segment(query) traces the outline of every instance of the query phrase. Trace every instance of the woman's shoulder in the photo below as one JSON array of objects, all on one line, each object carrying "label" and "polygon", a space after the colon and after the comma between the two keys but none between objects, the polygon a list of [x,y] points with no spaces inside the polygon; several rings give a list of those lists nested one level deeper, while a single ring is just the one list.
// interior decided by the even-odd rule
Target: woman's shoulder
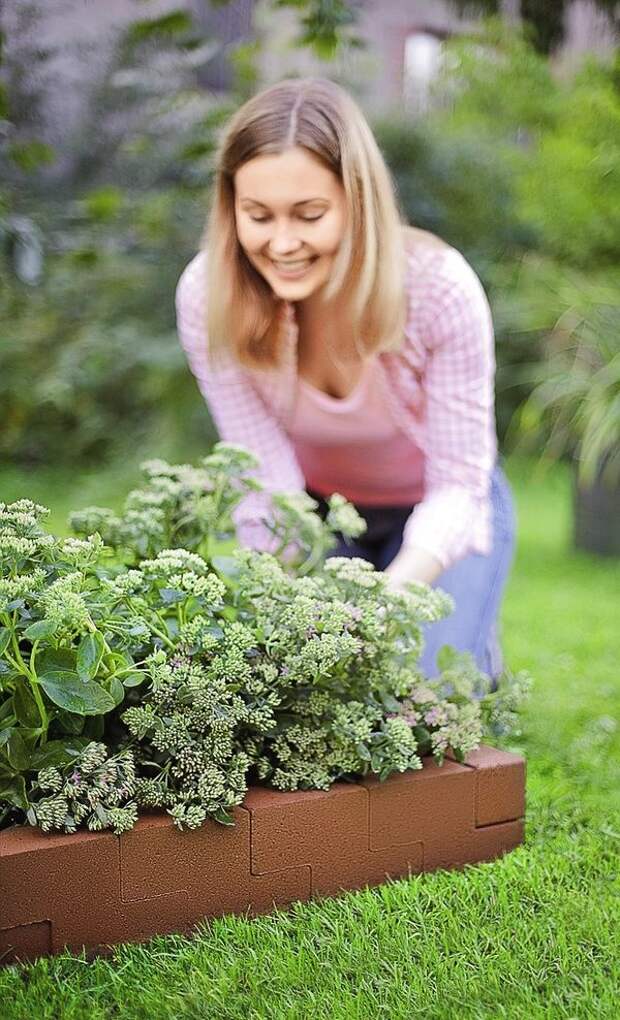
[{"label": "woman's shoulder", "polygon": [[407,260],[406,287],[409,312],[409,326],[434,319],[443,311],[449,314],[464,313],[487,305],[486,294],[478,274],[462,252],[433,234],[413,228],[406,228],[405,245]]},{"label": "woman's shoulder", "polygon": [[401,355],[407,361],[423,356],[423,352],[432,350],[440,340],[444,343],[457,342],[466,334],[485,336],[492,331],[490,311],[485,291],[477,274],[464,255],[456,248],[435,235],[415,228],[406,228],[405,245],[407,256],[406,290],[407,296],[407,315],[404,340]]},{"label": "woman's shoulder", "polygon": [[464,255],[455,247],[429,231],[405,225],[403,229],[405,250],[408,265],[407,284],[408,289],[422,289],[428,296],[429,300],[435,300],[438,291],[448,286],[461,283],[466,287],[479,280],[475,271]]},{"label": "woman's shoulder", "polygon": [[180,304],[185,308],[195,307],[204,309],[207,289],[207,249],[201,249],[185,266],[181,273],[177,283],[176,292],[176,298],[177,308]]}]

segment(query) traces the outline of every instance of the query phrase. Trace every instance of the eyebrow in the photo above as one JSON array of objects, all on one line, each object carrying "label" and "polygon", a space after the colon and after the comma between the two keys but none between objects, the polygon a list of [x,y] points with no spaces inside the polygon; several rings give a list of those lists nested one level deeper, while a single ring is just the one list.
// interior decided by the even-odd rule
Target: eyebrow
[{"label": "eyebrow", "polygon": [[[320,201],[324,202],[328,202],[329,200],[323,197],[316,197],[302,200],[294,203],[293,207]],[[247,196],[242,197],[239,202],[250,202],[250,203],[262,206],[264,208],[269,208],[265,204]]]}]

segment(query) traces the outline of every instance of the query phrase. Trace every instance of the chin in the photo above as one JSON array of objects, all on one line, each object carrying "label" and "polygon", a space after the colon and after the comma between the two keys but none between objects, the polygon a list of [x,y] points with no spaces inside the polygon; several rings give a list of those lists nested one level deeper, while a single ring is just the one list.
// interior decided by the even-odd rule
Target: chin
[{"label": "chin", "polygon": [[327,278],[322,275],[318,277],[288,281],[277,278],[274,274],[268,281],[274,291],[288,295],[292,293],[307,296],[322,288],[327,283]]},{"label": "chin", "polygon": [[273,278],[268,280],[272,289],[278,293],[282,292],[285,294],[298,293],[309,294],[314,291],[317,287],[316,281],[297,280],[285,281]]}]

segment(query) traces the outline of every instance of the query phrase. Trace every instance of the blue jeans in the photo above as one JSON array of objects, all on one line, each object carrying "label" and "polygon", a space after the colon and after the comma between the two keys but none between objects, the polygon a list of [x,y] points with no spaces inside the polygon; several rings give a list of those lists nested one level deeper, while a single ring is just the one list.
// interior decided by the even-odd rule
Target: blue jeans
[{"label": "blue jeans", "polygon": [[[448,618],[424,626],[425,647],[420,659],[420,666],[426,676],[432,678],[438,674],[436,659],[437,652],[445,643],[472,654],[479,669],[495,679],[503,671],[503,661],[499,639],[499,613],[501,601],[514,556],[516,525],[514,505],[509,484],[501,467],[497,464],[492,475],[491,490],[493,542],[490,554],[486,556],[475,553],[467,555],[439,576],[433,584],[452,595],[455,601],[455,610]],[[377,569],[384,570],[401,548],[404,525],[414,507],[368,507],[356,505],[357,510],[367,521],[368,531],[358,539],[347,542],[340,535],[338,545],[328,556],[361,557],[373,563]],[[319,511],[324,517],[328,506],[321,496],[308,490],[319,503]]]}]

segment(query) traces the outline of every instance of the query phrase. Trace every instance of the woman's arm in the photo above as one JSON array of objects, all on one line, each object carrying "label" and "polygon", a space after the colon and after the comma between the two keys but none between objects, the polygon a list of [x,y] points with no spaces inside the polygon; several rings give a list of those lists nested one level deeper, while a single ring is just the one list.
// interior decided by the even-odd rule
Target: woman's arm
[{"label": "woman's arm", "polygon": [[442,565],[435,556],[423,549],[412,546],[401,549],[385,571],[389,578],[391,586],[398,590],[411,580],[421,581],[431,585],[443,570]]},{"label": "woman's arm", "polygon": [[260,517],[269,513],[270,492],[304,490],[305,482],[290,441],[252,383],[249,373],[232,361],[224,367],[214,368],[208,358],[206,326],[206,254],[203,250],[187,265],[178,282],[175,298],[179,339],[222,441],[240,444],[252,451],[262,461],[258,477],[267,486],[267,492],[249,494],[237,508],[234,515],[241,541],[254,548],[271,549],[272,538],[267,528],[260,523]]},{"label": "woman's arm", "polygon": [[487,299],[478,277],[460,253],[450,248],[438,278],[431,281],[425,305],[426,315],[418,313],[427,352],[426,370],[422,382],[426,405],[424,447],[425,475],[425,497],[414,509],[405,526],[401,551],[387,570],[400,582],[408,575],[413,579],[431,582],[444,570],[470,552],[489,553],[492,543],[489,497],[491,476],[497,453],[494,407],[494,338],[491,314]]}]

